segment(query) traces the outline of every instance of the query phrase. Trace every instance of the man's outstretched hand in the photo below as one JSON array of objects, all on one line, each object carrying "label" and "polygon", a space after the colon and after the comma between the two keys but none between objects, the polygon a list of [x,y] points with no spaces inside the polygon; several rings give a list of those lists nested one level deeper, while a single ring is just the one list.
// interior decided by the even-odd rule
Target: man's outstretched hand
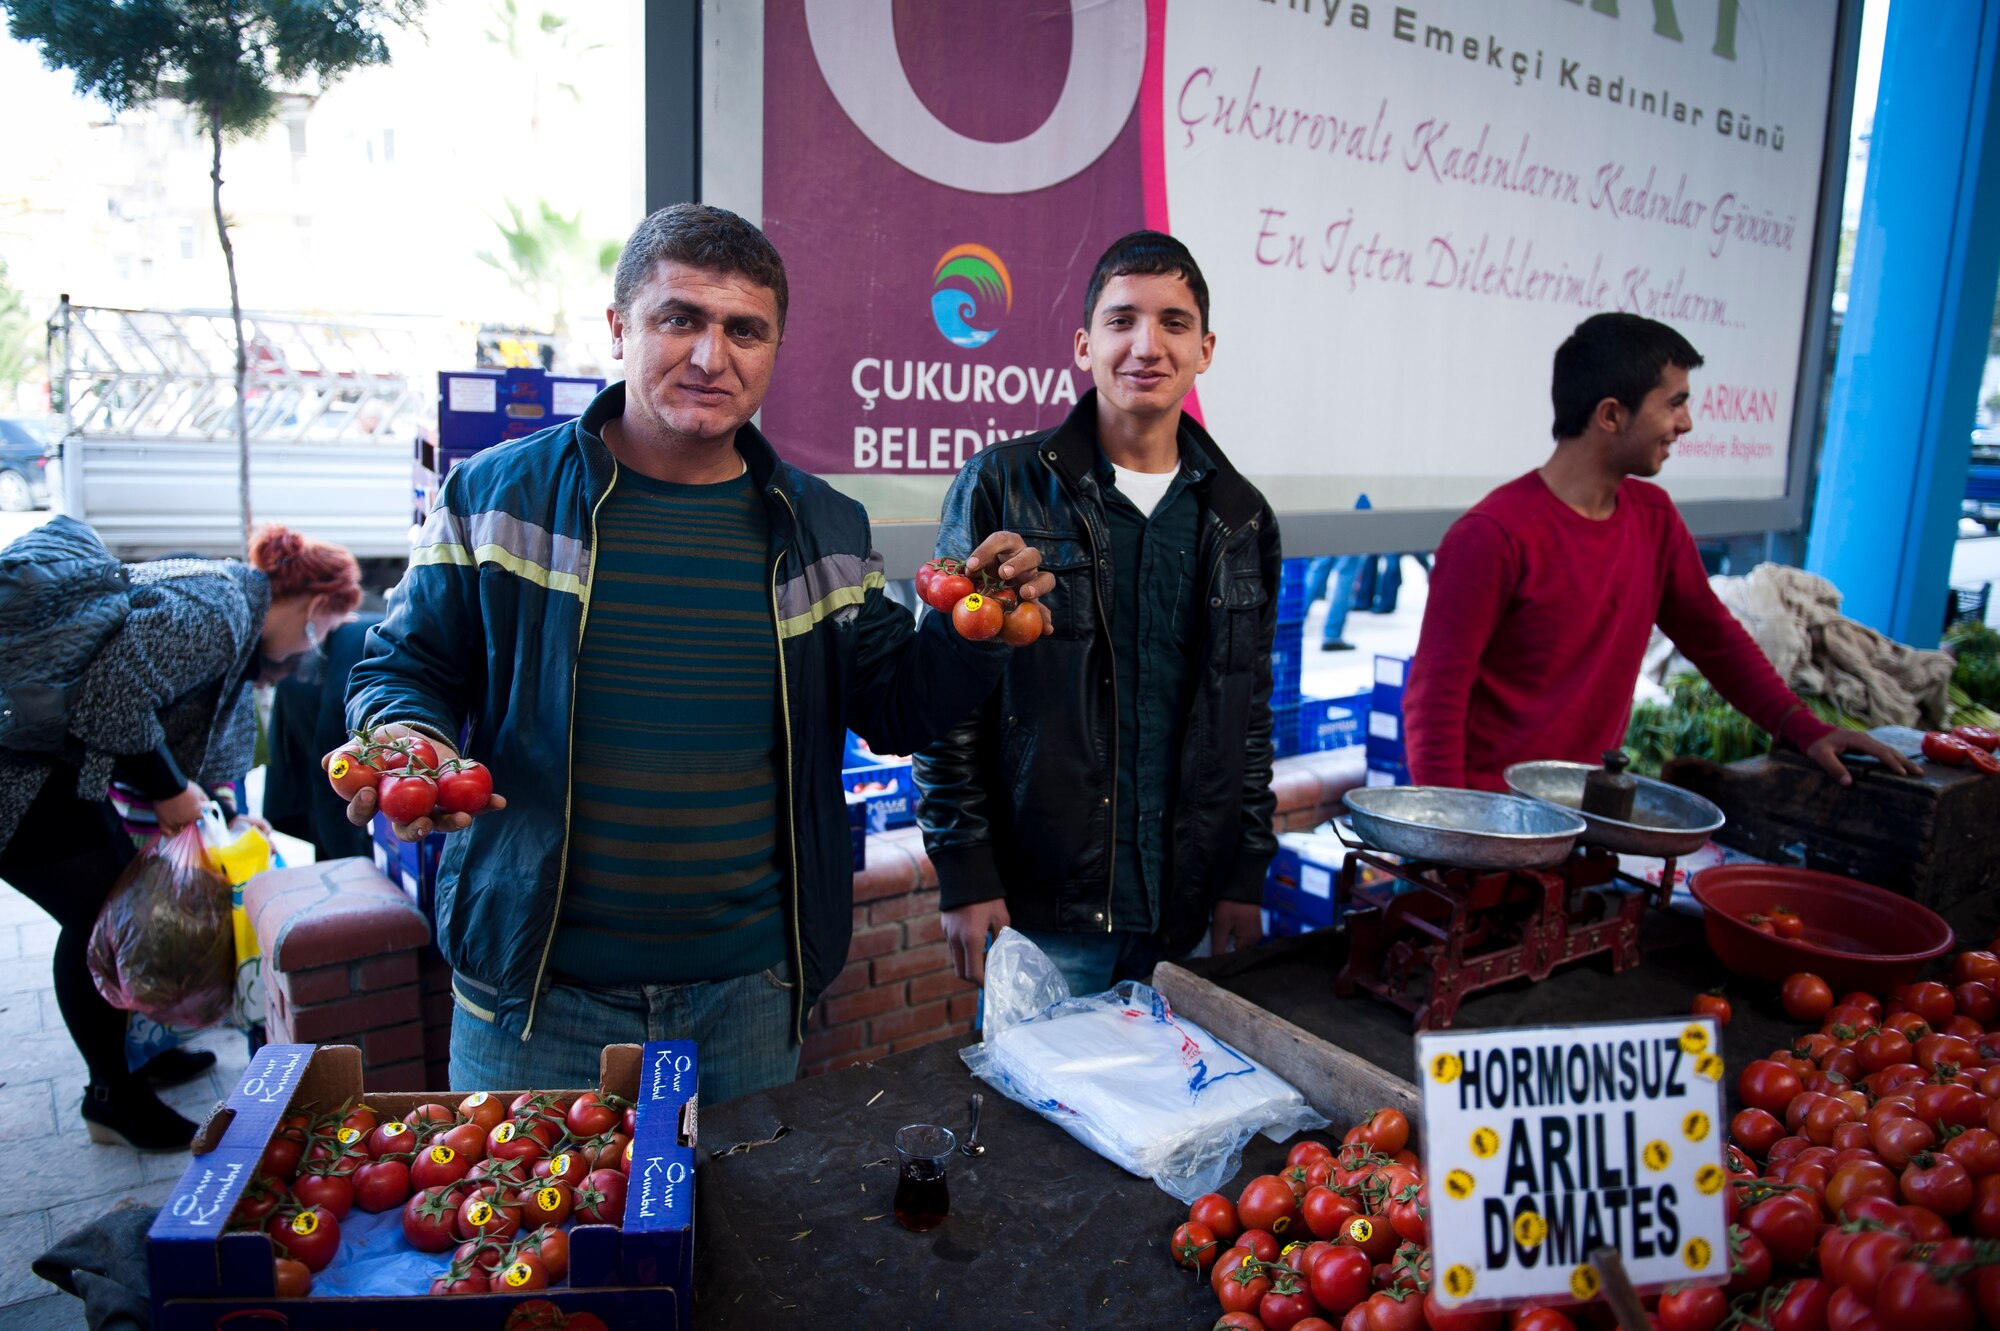
[{"label": "man's outstretched hand", "polygon": [[[451,833],[467,828],[473,819],[506,808],[506,799],[497,793],[492,795],[486,807],[477,813],[435,812],[407,823],[391,823],[398,839],[407,842],[421,841],[432,832]],[[370,737],[377,743],[402,737],[423,738],[436,750],[440,767],[459,756],[451,746],[408,726],[394,724],[376,728]],[[378,810],[378,792],[370,786],[359,791],[348,803],[347,818],[355,826],[368,826]],[[321,769],[326,770],[342,750],[337,749],[323,756]]]}]

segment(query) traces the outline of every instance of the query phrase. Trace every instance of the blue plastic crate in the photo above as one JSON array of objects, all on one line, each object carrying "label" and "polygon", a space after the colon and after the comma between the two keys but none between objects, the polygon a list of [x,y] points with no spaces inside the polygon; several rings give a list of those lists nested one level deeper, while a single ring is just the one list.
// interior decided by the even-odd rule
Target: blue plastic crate
[{"label": "blue plastic crate", "polygon": [[1311,560],[1300,558],[1283,561],[1276,617],[1280,625],[1303,623],[1309,607],[1307,596]]},{"label": "blue plastic crate", "polygon": [[1374,683],[1372,688],[1371,711],[1401,715],[1411,661],[1407,658],[1381,655],[1375,657]]},{"label": "blue plastic crate", "polygon": [[1281,758],[1299,754],[1299,703],[1279,704],[1274,702],[1272,709],[1272,739],[1274,756]]},{"label": "blue plastic crate", "polygon": [[1296,635],[1289,642],[1281,641],[1275,644],[1271,657],[1273,684],[1271,699],[1273,706],[1294,706],[1300,701],[1303,655],[1303,645]]},{"label": "blue plastic crate", "polygon": [[849,790],[845,795],[850,835],[853,872],[860,873],[866,868],[866,842],[868,834],[868,797]]},{"label": "blue plastic crate", "polygon": [[1362,741],[1370,707],[1371,692],[1364,691],[1357,694],[1333,698],[1301,698],[1298,709],[1298,751],[1304,753],[1321,752],[1357,744]]},{"label": "blue plastic crate", "polygon": [[1263,904],[1267,911],[1299,922],[1307,929],[1331,927],[1339,914],[1336,896],[1340,865],[1282,840],[1267,873]]}]

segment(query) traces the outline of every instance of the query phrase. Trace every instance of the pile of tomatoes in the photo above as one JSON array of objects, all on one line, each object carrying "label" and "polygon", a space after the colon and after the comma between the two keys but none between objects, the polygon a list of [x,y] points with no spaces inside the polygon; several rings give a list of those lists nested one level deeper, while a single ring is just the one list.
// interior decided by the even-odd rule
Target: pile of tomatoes
[{"label": "pile of tomatoes", "polygon": [[982,641],[998,636],[1012,647],[1029,646],[1042,637],[1049,622],[1047,609],[1035,602],[1021,600],[1015,590],[983,571],[975,578],[960,560],[940,557],[927,562],[916,574],[916,594],[929,606],[949,616],[956,631],[967,640]]},{"label": "pile of tomatoes", "polygon": [[490,804],[494,785],[488,768],[476,761],[456,757],[440,765],[436,748],[428,739],[413,735],[387,736],[382,732],[355,731],[353,739],[326,757],[324,766],[333,789],[343,800],[351,800],[365,788],[377,791],[378,808],[394,822],[406,824],[441,809],[448,813],[477,814]]},{"label": "pile of tomatoes", "polygon": [[385,1119],[367,1104],[350,1103],[321,1115],[305,1110],[290,1114],[274,1135],[230,1221],[231,1230],[266,1232],[275,1247],[275,1289],[280,1297],[302,1297],[339,1249],[342,1222],[353,1212],[401,1211],[402,1237],[418,1251],[453,1255],[429,1288],[432,1294],[532,1291],[566,1279],[569,1265],[567,1223],[622,1224],[630,1166],[635,1109],[617,1096],[587,1092],[571,1095],[525,1092],[508,1102],[483,1092],[466,1096],[455,1105],[418,1103],[399,1119]]},{"label": "pile of tomatoes", "polygon": [[1950,766],[1970,766],[1987,773],[2000,773],[2000,758],[1994,751],[2000,748],[2000,732],[1982,726],[1964,725],[1947,732],[1928,732],[1922,738],[1922,753],[1926,759]]},{"label": "pile of tomatoes", "polygon": [[1899,986],[1883,996],[1859,991],[1838,996],[1817,975],[1793,975],[1780,996],[1789,1016],[1819,1024],[1789,1047],[1745,1065],[1736,1081],[1741,1108],[1731,1123],[1732,1279],[1724,1292],[1704,1292],[1702,1316],[1666,1322],[1669,1331],[1715,1331],[1726,1316],[1773,1331],[1969,1331],[1977,1324],[2000,1328],[2000,957],[1998,936],[1989,949],[1957,953],[1946,977]]},{"label": "pile of tomatoes", "polygon": [[[1409,1143],[1410,1125],[1402,1111],[1384,1108],[1348,1130],[1338,1148],[1310,1138],[1294,1144],[1282,1173],[1253,1178],[1234,1201],[1216,1192],[1194,1201],[1187,1221],[1173,1232],[1169,1251],[1178,1265],[1207,1275],[1224,1313],[1215,1327],[1257,1331],[1421,1331],[1485,1331],[1500,1324],[1498,1316],[1446,1313],[1431,1298],[1427,1187]],[[1562,1331],[1552,1323],[1529,1331]]]}]

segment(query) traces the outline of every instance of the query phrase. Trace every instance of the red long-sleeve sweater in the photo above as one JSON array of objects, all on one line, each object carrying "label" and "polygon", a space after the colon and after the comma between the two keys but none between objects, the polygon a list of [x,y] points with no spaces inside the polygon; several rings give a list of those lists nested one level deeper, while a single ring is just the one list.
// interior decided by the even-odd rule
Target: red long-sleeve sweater
[{"label": "red long-sleeve sweater", "polygon": [[1758,725],[1804,748],[1829,731],[1783,683],[1763,653],[1710,590],[1694,541],[1664,490],[1638,480],[1624,480],[1614,515],[1602,521],[1585,518],[1563,503],[1534,471],[1491,492],[1452,526],[1437,551],[1422,631],[1405,702],[1406,745],[1415,783],[1504,791],[1503,769],[1515,762],[1546,759],[1599,762],[1604,751],[1622,744],[1650,630],[1656,622],[1727,700]]}]

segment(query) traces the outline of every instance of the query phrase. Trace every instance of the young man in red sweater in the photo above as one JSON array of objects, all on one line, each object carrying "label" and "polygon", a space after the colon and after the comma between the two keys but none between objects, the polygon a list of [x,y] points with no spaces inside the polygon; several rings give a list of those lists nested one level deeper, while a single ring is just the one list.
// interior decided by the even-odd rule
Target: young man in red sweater
[{"label": "young man in red sweater", "polygon": [[1729,702],[1762,728],[1799,747],[1843,785],[1852,779],[1838,756],[1843,750],[1871,755],[1896,772],[1914,767],[1868,734],[1825,725],[1784,684],[1762,652],[1710,590],[1694,541],[1665,491],[1636,478],[1657,475],[1679,436],[1690,430],[1688,372],[1704,362],[1672,327],[1631,314],[1606,313],[1585,320],[1555,353],[1553,382],[1555,452],[1543,466],[1491,492],[1453,525],[1439,547],[1405,710],[1410,771],[1414,783],[1505,791],[1504,769],[1515,762],[1549,759],[1595,762],[1623,742],[1643,654],[1656,622]]}]

